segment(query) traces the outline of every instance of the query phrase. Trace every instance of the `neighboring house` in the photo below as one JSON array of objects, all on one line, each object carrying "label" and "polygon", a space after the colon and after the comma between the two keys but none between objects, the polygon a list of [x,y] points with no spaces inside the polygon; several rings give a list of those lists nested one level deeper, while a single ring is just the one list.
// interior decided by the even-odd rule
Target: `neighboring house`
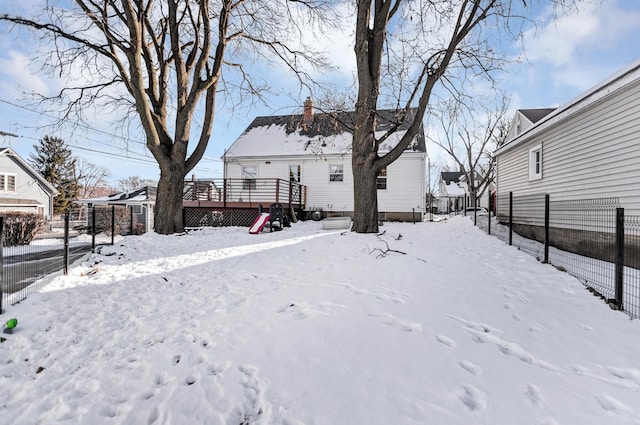
[{"label": "neighboring house", "polygon": [[463,205],[466,192],[463,186],[460,185],[460,181],[464,176],[464,172],[440,172],[439,191],[439,198],[438,213],[446,213],[455,212],[463,209]]},{"label": "neighboring house", "polygon": [[153,230],[154,216],[154,207],[157,193],[156,187],[146,186],[139,189],[128,192],[122,192],[102,197],[78,200],[77,202],[89,208],[104,206],[120,206],[125,207],[133,212],[133,218],[134,226],[139,228],[144,226],[144,232],[148,232]]},{"label": "neighboring house", "polygon": [[[499,197],[512,192],[516,196],[539,194],[549,194],[553,200],[572,200],[616,197],[627,214],[640,215],[640,60],[594,87],[575,99],[549,113],[529,128],[516,134],[495,152],[496,162],[496,183]],[[504,214],[506,206],[498,203],[499,212]]]},{"label": "neighboring house", "polygon": [[[461,211],[465,208],[473,207],[473,202],[468,183],[464,172],[441,172],[439,186],[439,213],[447,213]],[[487,193],[487,188],[491,193],[494,189],[494,185],[491,182],[486,189],[484,189],[483,194],[478,196],[477,202],[477,207],[481,207],[489,209],[489,202]],[[483,177],[476,173],[476,177],[477,181],[481,181]]]},{"label": "neighboring house", "polygon": [[[275,178],[298,183],[306,186],[306,211],[322,210],[328,215],[353,215],[354,203],[351,152],[353,120],[353,112],[315,113],[311,99],[307,98],[304,105],[304,114],[293,115],[257,117],[228,149],[223,157],[225,179],[242,179],[246,182],[264,178]],[[426,150],[424,132],[422,125],[419,133],[400,158],[380,172],[378,179],[378,209],[382,220],[411,220],[414,216],[420,219],[425,210],[426,180]],[[396,121],[397,111],[393,110],[378,110],[376,136],[381,137]],[[380,147],[379,152],[384,153],[392,149],[405,132],[412,121],[413,108],[407,120]]]},{"label": "neighboring house", "polygon": [[0,212],[24,212],[36,214],[46,219],[51,220],[53,209],[53,198],[59,194],[57,190],[10,148],[2,148],[0,152]]}]

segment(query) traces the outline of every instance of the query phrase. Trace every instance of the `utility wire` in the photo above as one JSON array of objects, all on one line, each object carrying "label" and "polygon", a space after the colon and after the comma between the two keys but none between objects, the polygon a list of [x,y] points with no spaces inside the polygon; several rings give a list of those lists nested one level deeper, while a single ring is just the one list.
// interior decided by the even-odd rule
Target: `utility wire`
[{"label": "utility wire", "polygon": [[[145,146],[147,145],[143,142],[134,140],[118,135],[94,128],[82,123],[78,123],[77,126],[98,133],[111,137],[123,140],[127,143],[137,144]],[[10,102],[0,98],[0,102],[18,108],[53,119],[58,119],[58,118],[50,114]],[[68,144],[69,147],[90,152],[121,159],[122,155],[117,153],[102,151],[95,149],[91,149],[75,145]],[[140,154],[125,148],[125,157],[130,160],[157,165],[156,161],[145,157],[141,158],[132,157],[131,154]],[[86,137],[84,137],[85,139],[96,143],[111,147],[114,145],[105,142]],[[222,162],[222,160],[215,158],[209,158],[203,157],[200,161]],[[214,170],[206,169],[196,166],[196,169],[207,172],[219,173],[219,170]],[[15,136],[20,137],[40,141],[37,138],[26,136]]]}]

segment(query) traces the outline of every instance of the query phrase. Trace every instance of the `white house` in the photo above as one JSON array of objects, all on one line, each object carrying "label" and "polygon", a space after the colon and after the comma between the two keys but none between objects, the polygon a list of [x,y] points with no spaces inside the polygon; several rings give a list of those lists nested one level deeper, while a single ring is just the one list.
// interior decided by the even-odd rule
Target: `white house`
[{"label": "white house", "polygon": [[23,212],[36,214],[50,221],[53,209],[53,198],[59,194],[57,190],[10,148],[2,148],[0,152],[0,212]]},{"label": "white house", "polygon": [[464,176],[464,172],[441,172],[439,182],[439,196],[438,213],[448,213],[462,210],[466,192],[464,188],[460,183],[460,179]]},{"label": "white house", "polygon": [[[439,213],[448,213],[461,211],[465,208],[473,207],[473,198],[464,172],[441,172],[439,184]],[[494,184],[490,182],[487,186],[482,188],[483,194],[478,196],[476,203],[477,207],[489,209],[488,193],[494,192]],[[477,181],[481,181],[483,177],[476,173]]]},{"label": "white house", "polygon": [[[306,186],[306,211],[322,210],[329,215],[353,215],[354,203],[351,153],[353,113],[347,112],[325,113],[314,113],[313,102],[308,98],[304,105],[304,114],[293,115],[257,117],[228,149],[223,157],[225,179],[249,179],[276,178],[299,183]],[[423,128],[399,159],[380,172],[378,179],[378,208],[381,219],[394,220],[411,220],[413,216],[420,219],[426,208],[426,148]],[[380,136],[396,122],[397,110],[380,110],[378,114],[376,135]],[[406,131],[411,122],[410,116],[391,137],[384,141],[379,151],[383,153],[392,149]]]},{"label": "white house", "polygon": [[[575,99],[547,114],[528,128],[515,131],[505,145],[496,151],[496,183],[499,197],[512,191],[514,196],[548,194],[555,200],[570,200],[618,197],[620,205],[626,209],[625,214],[640,215],[640,61],[637,61],[589,90]],[[499,203],[498,207],[501,212],[505,206]]]}]

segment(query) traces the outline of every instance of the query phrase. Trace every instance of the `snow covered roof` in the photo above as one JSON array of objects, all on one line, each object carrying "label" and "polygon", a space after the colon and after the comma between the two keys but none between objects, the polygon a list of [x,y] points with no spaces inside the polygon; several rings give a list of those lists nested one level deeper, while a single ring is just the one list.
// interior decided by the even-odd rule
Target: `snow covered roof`
[{"label": "snow covered roof", "polygon": [[440,194],[443,196],[464,196],[466,193],[464,189],[461,186],[454,182],[451,182],[444,185],[444,190],[445,188],[446,193]]},{"label": "snow covered roof", "polygon": [[157,191],[155,187],[147,186],[130,192],[121,192],[107,196],[79,200],[80,203],[87,204],[87,203],[98,204],[125,203],[140,203],[148,201],[155,201]]},{"label": "snow covered roof", "polygon": [[[315,113],[311,122],[305,122],[303,115],[258,116],[237,139],[225,153],[225,157],[288,156],[345,154],[351,152],[352,132],[354,125],[354,112],[335,112],[333,113]],[[376,137],[380,137],[398,122],[398,110],[378,110],[377,115]],[[379,150],[381,152],[388,152],[397,144],[413,121],[416,109],[409,110],[407,119],[399,126],[397,131],[384,141]],[[406,150],[418,152],[426,152],[424,131],[421,125],[420,131],[414,140]]]}]

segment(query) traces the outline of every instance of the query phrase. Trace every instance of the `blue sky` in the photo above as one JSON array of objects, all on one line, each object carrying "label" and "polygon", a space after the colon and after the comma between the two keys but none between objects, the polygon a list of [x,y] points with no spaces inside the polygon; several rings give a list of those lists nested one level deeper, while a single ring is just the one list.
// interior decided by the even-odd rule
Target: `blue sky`
[{"label": "blue sky", "polygon": [[[596,0],[582,3],[579,13],[563,17],[535,30],[526,31],[519,45],[503,46],[506,55],[521,57],[519,63],[510,65],[499,77],[500,84],[512,97],[511,109],[558,106],[568,102],[617,71],[640,59],[640,3],[636,0]],[[77,155],[111,170],[114,184],[119,178],[136,175],[145,178],[157,179],[159,171],[152,157],[146,151],[142,137],[136,137],[134,131],[125,139],[113,128],[113,124],[97,117],[87,126],[76,127],[74,133],[58,133],[47,127],[55,118],[25,100],[23,93],[34,90],[44,92],[50,87],[59,83],[37,72],[29,63],[31,47],[37,40],[35,35],[0,25],[0,131],[16,134],[20,137],[0,136],[0,147],[10,147],[25,159],[29,157],[33,145],[46,134],[62,137]],[[222,105],[218,111],[211,140],[205,157],[194,172],[199,178],[222,177],[221,155],[256,116],[277,114],[302,113],[302,101],[310,93],[298,89],[280,78],[279,83],[293,95],[268,96],[267,103],[232,111]],[[314,40],[315,46],[332,51],[330,56],[337,68],[334,75],[323,75],[327,79],[351,81],[350,74],[354,68],[351,26],[346,24],[343,31],[333,31],[326,38]],[[2,0],[2,12],[11,12],[30,5],[37,5],[41,0]],[[448,160],[438,147],[428,146],[433,164],[442,165]],[[542,15],[550,12],[541,6],[537,12]],[[278,72],[265,72],[266,80]]]}]

